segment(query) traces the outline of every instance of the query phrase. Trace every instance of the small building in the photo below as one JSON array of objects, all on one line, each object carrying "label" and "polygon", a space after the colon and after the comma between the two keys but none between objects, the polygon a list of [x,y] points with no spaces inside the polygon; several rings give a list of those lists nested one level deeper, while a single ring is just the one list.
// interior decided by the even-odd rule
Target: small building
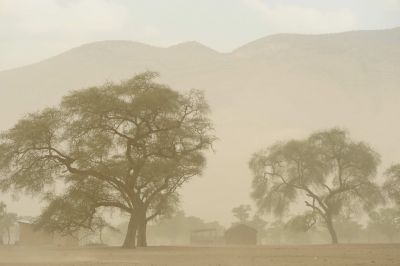
[{"label": "small building", "polygon": [[239,225],[232,226],[232,227],[225,231],[225,243],[228,245],[256,245],[257,243],[257,230],[247,225],[243,224],[239,224]]},{"label": "small building", "polygon": [[35,230],[33,224],[28,221],[19,220],[18,224],[16,244],[24,246],[39,246],[37,245],[46,246],[73,247],[79,247],[79,239],[72,236],[65,236],[58,233],[52,233],[46,232],[42,230]]},{"label": "small building", "polygon": [[197,229],[199,230],[195,230],[191,231],[190,238],[191,245],[192,244],[198,244],[202,245],[207,244],[205,245],[211,244],[215,244],[217,241],[218,237],[217,230],[215,229]]},{"label": "small building", "polygon": [[206,228],[194,230],[193,229],[190,233],[190,242],[192,245],[213,246],[218,245],[222,245],[224,244],[223,229],[222,227],[216,227],[210,228]]}]

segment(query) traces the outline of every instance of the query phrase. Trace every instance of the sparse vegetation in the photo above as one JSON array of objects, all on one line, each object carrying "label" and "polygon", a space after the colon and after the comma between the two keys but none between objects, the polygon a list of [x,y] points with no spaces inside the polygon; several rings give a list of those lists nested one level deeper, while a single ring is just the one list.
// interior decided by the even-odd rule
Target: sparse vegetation
[{"label": "sparse vegetation", "polygon": [[338,239],[334,224],[334,218],[341,214],[346,208],[364,208],[369,211],[383,201],[380,189],[374,181],[377,171],[377,167],[380,161],[377,153],[364,142],[357,142],[350,139],[347,132],[339,129],[334,129],[315,133],[305,140],[293,140],[286,142],[280,142],[266,149],[254,154],[250,162],[250,167],[253,173],[253,191],[252,195],[261,211],[274,213],[276,215],[281,215],[288,212],[291,205],[295,202],[302,200],[309,211],[291,220],[292,228],[296,228],[301,231],[306,231],[320,221],[327,228],[331,236],[332,243],[338,243]]},{"label": "sparse vegetation", "polygon": [[10,244],[11,236],[10,230],[15,224],[17,220],[17,215],[14,213],[8,213],[6,207],[4,203],[0,201],[0,245],[6,244],[4,242],[4,236],[6,233],[7,239],[7,244]]}]

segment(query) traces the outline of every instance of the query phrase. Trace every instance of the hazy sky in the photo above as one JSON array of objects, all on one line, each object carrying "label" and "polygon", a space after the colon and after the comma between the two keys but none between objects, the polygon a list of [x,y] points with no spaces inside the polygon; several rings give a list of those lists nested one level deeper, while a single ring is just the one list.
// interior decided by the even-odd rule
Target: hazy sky
[{"label": "hazy sky", "polygon": [[266,35],[283,32],[302,33],[316,33],[335,32],[359,29],[379,29],[400,26],[400,0],[337,0],[333,1],[313,0],[185,0],[39,0],[0,0],[0,70],[11,68],[35,62],[57,54],[77,45],[98,40],[119,39],[139,41],[159,46],[167,46],[185,41],[198,41],[220,51],[229,51],[245,43]]}]

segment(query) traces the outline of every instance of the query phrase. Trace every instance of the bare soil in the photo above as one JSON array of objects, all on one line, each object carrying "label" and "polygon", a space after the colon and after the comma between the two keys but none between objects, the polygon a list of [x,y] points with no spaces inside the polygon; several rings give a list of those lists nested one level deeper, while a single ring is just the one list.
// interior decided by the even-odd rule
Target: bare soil
[{"label": "bare soil", "polygon": [[366,245],[340,245],[280,246],[234,247],[153,247],[130,250],[115,248],[78,248],[74,249],[56,248],[50,248],[4,247],[0,247],[0,265],[14,266],[26,265],[51,266],[55,265],[68,266],[145,266],[244,266],[340,266],[362,266],[366,265],[383,266],[400,266],[400,244],[378,244]]}]

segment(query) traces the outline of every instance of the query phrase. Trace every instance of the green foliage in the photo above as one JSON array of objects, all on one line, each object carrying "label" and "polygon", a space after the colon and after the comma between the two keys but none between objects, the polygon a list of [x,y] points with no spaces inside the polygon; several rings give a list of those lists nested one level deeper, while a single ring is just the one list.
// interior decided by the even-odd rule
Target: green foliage
[{"label": "green foliage", "polygon": [[293,232],[306,232],[310,230],[316,223],[317,221],[317,217],[311,212],[306,212],[306,213],[292,217],[285,225],[285,229],[286,229]]},{"label": "green foliage", "polygon": [[[104,220],[101,216],[100,207],[113,202],[116,207],[119,199],[116,196],[112,198],[112,188],[95,179],[83,179],[77,181],[67,189],[65,193],[59,196],[50,195],[47,200],[51,203],[44,209],[39,217],[35,222],[35,226],[51,232],[55,231],[67,235],[67,234],[75,236],[83,229],[95,231],[104,226]],[[123,204],[120,203],[122,209]]]},{"label": "green foliage", "polygon": [[268,224],[268,222],[263,219],[258,215],[254,215],[252,219],[248,222],[247,223],[248,225],[257,230],[258,234],[260,237],[261,238],[265,237],[265,228]]},{"label": "green foliage", "polygon": [[370,219],[368,224],[367,229],[371,231],[375,231],[383,235],[391,242],[392,242],[395,237],[399,235],[400,231],[400,211],[396,208],[383,208],[378,211],[374,211],[369,214]]},{"label": "green foliage", "polygon": [[254,154],[249,164],[253,174],[253,190],[252,195],[260,211],[280,215],[286,214],[291,205],[298,200],[305,199],[305,205],[310,208],[313,214],[319,216],[327,225],[335,243],[336,238],[332,224],[332,218],[340,214],[345,206],[354,208],[363,207],[368,210],[374,207],[382,201],[380,190],[374,181],[380,160],[379,155],[364,142],[356,142],[349,138],[347,132],[339,129],[332,129],[327,131],[318,132],[303,140],[293,140],[285,142],[280,142],[268,148]]},{"label": "green foliage", "polygon": [[232,211],[233,215],[238,219],[240,223],[246,223],[248,220],[250,216],[251,207],[248,205],[240,205],[240,206],[233,208]]},{"label": "green foliage", "polygon": [[386,170],[385,175],[386,180],[383,186],[383,189],[385,193],[396,205],[400,207],[400,164],[395,164],[388,169]]},{"label": "green foliage", "polygon": [[355,240],[360,239],[360,238],[363,234],[363,227],[361,224],[354,220],[350,217],[346,217],[342,215],[340,215],[334,219],[334,225],[340,238],[344,240],[348,243],[352,242]]},{"label": "green foliage", "polygon": [[[138,211],[148,213],[148,220],[170,211],[167,203],[178,203],[176,191],[194,176],[201,174],[205,164],[204,151],[210,148],[214,140],[212,125],[208,117],[209,109],[202,92],[193,90],[186,94],[179,93],[162,84],[154,82],[157,73],[146,72],[120,84],[109,83],[102,86],[75,91],[64,97],[61,103],[58,107],[31,114],[17,123],[14,127],[2,134],[0,141],[0,187],[4,190],[13,190],[42,195],[51,203],[41,217],[40,225],[44,226],[44,220],[54,224],[60,222],[61,226],[49,228],[60,230],[70,224],[73,231],[84,221],[85,226],[89,225],[90,217],[95,215],[97,209],[103,207],[117,208],[135,216]],[[68,188],[63,195],[55,195],[54,188],[58,183],[65,183]]]},{"label": "green foliage", "polygon": [[318,244],[326,242],[329,238],[325,233],[321,232],[319,227],[315,226],[308,228],[306,228],[295,223],[294,220],[298,220],[298,216],[294,216],[289,218],[286,222],[282,220],[278,219],[273,221],[267,226],[264,241],[264,243],[273,245],[280,244],[288,244],[292,245],[305,244]]}]

